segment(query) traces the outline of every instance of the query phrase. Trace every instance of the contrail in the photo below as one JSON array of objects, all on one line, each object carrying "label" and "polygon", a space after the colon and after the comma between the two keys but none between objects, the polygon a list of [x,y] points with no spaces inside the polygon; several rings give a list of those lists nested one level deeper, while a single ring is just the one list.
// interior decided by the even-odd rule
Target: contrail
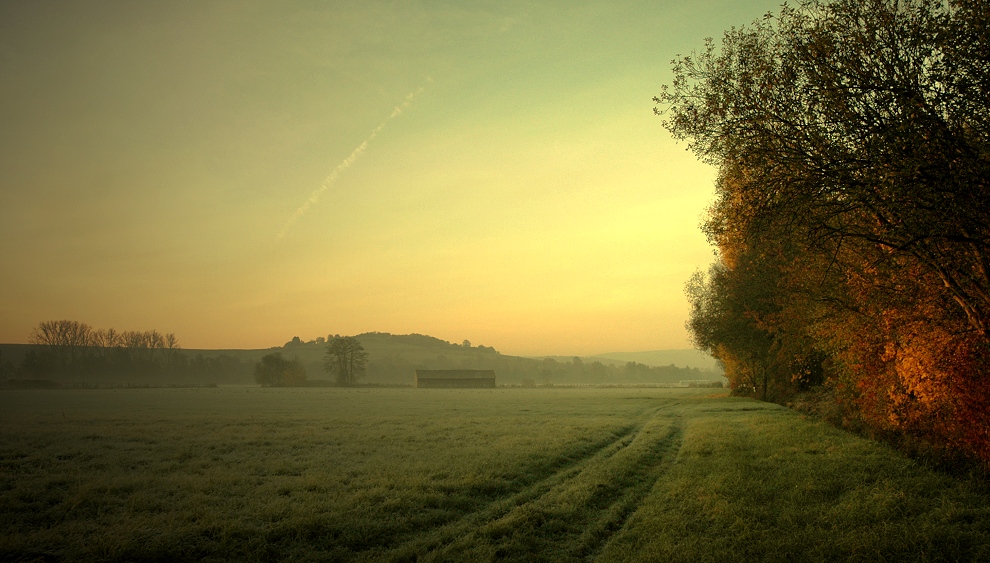
[{"label": "contrail", "polygon": [[307,213],[309,209],[319,201],[321,197],[329,188],[333,186],[340,174],[352,166],[365,151],[370,143],[384,128],[388,122],[399,116],[410,107],[415,97],[422,93],[425,88],[421,87],[416,90],[407,94],[402,103],[394,108],[390,115],[383,121],[369,134],[367,138],[352,151],[349,156],[336,166],[323,182],[319,188],[312,192],[308,199],[292,214],[275,239],[280,241],[287,235],[298,219]]}]

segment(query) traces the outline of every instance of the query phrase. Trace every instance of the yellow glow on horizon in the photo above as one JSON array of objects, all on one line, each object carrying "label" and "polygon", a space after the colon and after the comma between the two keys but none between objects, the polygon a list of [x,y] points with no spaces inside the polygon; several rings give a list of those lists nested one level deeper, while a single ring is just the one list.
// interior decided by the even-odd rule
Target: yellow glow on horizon
[{"label": "yellow glow on horizon", "polygon": [[23,342],[40,321],[68,318],[100,327],[173,332],[185,348],[265,348],[291,339],[374,331],[427,334],[455,342],[466,339],[512,354],[581,354],[688,347],[683,282],[712,258],[698,224],[712,196],[713,172],[667,136],[649,101],[667,77],[667,60],[702,45],[702,38],[763,13],[776,4],[706,0],[698,4],[621,2],[617,5],[382,5],[375,3],[320,8],[299,4],[231,6],[211,3],[169,8],[137,3],[105,8],[68,5],[53,13],[30,3],[0,14],[0,71],[9,87],[0,90],[0,170],[0,247],[4,272],[0,280],[0,342]]}]

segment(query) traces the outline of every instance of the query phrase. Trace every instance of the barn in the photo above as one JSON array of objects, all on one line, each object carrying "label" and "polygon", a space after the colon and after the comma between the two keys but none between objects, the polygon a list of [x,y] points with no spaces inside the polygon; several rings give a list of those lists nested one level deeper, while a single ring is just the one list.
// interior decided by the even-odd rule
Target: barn
[{"label": "barn", "polygon": [[495,388],[495,370],[462,370],[416,370],[416,387],[423,388]]}]

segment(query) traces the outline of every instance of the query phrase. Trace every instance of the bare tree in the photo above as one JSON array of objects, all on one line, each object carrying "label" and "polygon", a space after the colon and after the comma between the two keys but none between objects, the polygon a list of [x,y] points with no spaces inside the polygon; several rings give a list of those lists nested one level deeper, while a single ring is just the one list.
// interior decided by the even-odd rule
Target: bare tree
[{"label": "bare tree", "polygon": [[92,346],[95,348],[99,356],[104,359],[108,359],[112,357],[115,349],[119,349],[122,344],[121,335],[112,328],[102,329],[93,331],[91,341]]},{"label": "bare tree", "polygon": [[167,333],[162,338],[164,357],[164,362],[167,367],[171,367],[174,363],[180,347],[177,339],[174,333]]},{"label": "bare tree", "polygon": [[83,356],[92,342],[92,329],[89,325],[77,321],[63,320],[41,322],[33,331],[29,340],[33,344],[42,345],[51,356],[57,367],[63,370]]},{"label": "bare tree", "polygon": [[133,363],[137,364],[148,365],[153,361],[154,355],[154,342],[152,336],[152,331],[126,331],[122,333],[123,348],[127,358]]}]

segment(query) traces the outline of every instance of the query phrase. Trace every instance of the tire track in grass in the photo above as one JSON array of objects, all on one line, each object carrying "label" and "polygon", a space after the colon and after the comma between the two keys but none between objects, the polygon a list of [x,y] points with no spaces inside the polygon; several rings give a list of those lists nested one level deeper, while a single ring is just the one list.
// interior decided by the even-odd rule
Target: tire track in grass
[{"label": "tire track in grass", "polygon": [[678,402],[654,409],[640,423],[605,446],[523,490],[429,533],[426,537],[414,539],[384,554],[378,553],[375,559],[433,561],[478,559],[531,560],[536,549],[545,555],[534,559],[557,559],[582,560],[596,555],[623,526],[651,489],[679,448],[683,432],[679,414],[661,416]]},{"label": "tire track in grass", "polygon": [[391,550],[387,557],[391,559],[398,555],[398,560],[406,560],[405,554],[412,555],[415,560],[420,555],[449,543],[487,522],[499,519],[512,510],[544,495],[554,487],[572,478],[581,472],[582,467],[600,457],[612,455],[616,451],[628,445],[637,431],[638,427],[631,427],[625,432],[617,436],[612,440],[588,452],[585,456],[573,459],[557,471],[517,492],[494,501],[482,508],[468,514],[453,522],[441,526],[428,533],[428,538],[419,537],[409,541]]},{"label": "tire track in grass", "polygon": [[368,561],[416,561],[420,554],[427,553],[452,541],[488,521],[498,518],[514,508],[542,495],[558,483],[580,472],[581,467],[602,454],[627,445],[642,425],[633,424],[619,429],[619,433],[582,450],[578,456],[563,455],[548,466],[549,472],[515,492],[489,502],[481,507],[445,523],[426,528],[414,533],[396,536],[380,547],[351,553],[357,560]]},{"label": "tire track in grass", "polygon": [[613,501],[607,508],[603,508],[603,517],[583,533],[579,541],[579,547],[570,553],[576,559],[592,559],[601,552],[605,547],[626,525],[629,519],[678,455],[683,443],[684,428],[682,416],[677,414],[673,419],[666,435],[655,443],[648,454],[643,456],[637,466],[638,470],[624,475],[626,480],[632,478],[622,494],[613,495]]},{"label": "tire track in grass", "polygon": [[[621,528],[659,477],[658,460],[669,451],[677,452],[681,433],[679,416],[659,416],[660,407],[623,448],[582,467],[580,472],[529,503],[482,527],[461,542],[425,559],[456,560],[467,554],[469,559],[491,557],[501,560],[581,560],[593,557]],[[486,553],[479,553],[478,546],[494,547]]]},{"label": "tire track in grass", "polygon": [[424,532],[410,540],[383,553],[365,554],[369,559],[401,561],[428,560],[445,557],[443,553],[481,530],[537,503],[555,490],[559,490],[592,468],[603,466],[612,458],[630,446],[650,423],[655,420],[658,412],[678,403],[667,404],[651,411],[616,437],[589,451],[581,457],[570,459],[554,472],[517,492],[494,501],[482,508],[466,515],[455,521]]}]

